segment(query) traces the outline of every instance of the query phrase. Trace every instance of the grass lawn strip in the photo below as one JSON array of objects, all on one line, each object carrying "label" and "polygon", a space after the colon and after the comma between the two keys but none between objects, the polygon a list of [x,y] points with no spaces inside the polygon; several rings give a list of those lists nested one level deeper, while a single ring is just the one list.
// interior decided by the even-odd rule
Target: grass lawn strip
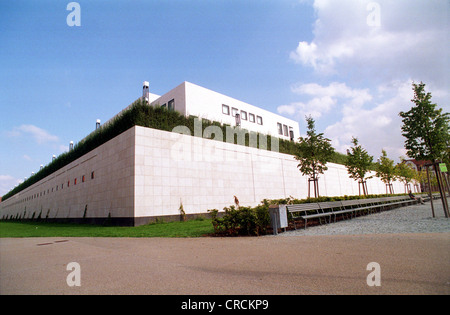
[{"label": "grass lawn strip", "polygon": [[56,223],[34,222],[0,222],[0,238],[31,237],[200,237],[215,232],[210,220],[205,219],[203,220],[194,220],[183,222],[156,223],[134,227],[104,226],[100,226],[85,224],[68,224]]}]

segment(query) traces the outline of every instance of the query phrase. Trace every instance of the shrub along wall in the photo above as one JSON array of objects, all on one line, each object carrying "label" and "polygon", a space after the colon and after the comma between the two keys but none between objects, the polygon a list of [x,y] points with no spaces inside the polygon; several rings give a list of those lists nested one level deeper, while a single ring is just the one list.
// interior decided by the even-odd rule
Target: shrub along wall
[{"label": "shrub along wall", "polygon": [[[157,106],[149,106],[141,100],[136,100],[130,108],[122,112],[108,123],[100,127],[76,144],[73,149],[60,155],[42,169],[7,193],[2,198],[3,201],[34,184],[84,155],[94,149],[103,144],[136,125],[171,132],[176,126],[187,126],[193,135],[194,133],[195,121],[200,119],[194,116],[187,117],[175,111],[170,111],[164,108]],[[297,143],[282,139],[278,139],[279,145],[279,152],[294,155],[296,154],[299,148]],[[223,135],[225,135],[227,126],[220,123],[202,119],[202,136],[206,127],[212,126],[216,126],[222,129]],[[342,164],[346,156],[336,152],[329,162]],[[272,142],[272,137],[267,136],[267,144],[258,142],[257,147],[261,149],[271,150]],[[249,146],[250,133],[244,129],[240,129],[245,133],[245,145]],[[238,134],[235,134],[233,143],[238,144]],[[257,135],[256,139],[260,139],[259,135],[252,132],[253,135]],[[227,139],[214,139],[225,141]]]},{"label": "shrub along wall", "polygon": [[[348,200],[385,197],[394,195],[378,195],[356,196],[348,196],[325,197],[300,199],[296,199],[292,197],[273,200],[264,199],[257,207],[240,207],[236,208],[234,205],[224,208],[225,213],[219,217],[219,211],[216,209],[208,210],[211,214],[215,234],[219,236],[257,236],[267,234],[270,224],[269,205],[290,204],[296,204]],[[292,218],[290,213],[288,213],[288,220]]]}]

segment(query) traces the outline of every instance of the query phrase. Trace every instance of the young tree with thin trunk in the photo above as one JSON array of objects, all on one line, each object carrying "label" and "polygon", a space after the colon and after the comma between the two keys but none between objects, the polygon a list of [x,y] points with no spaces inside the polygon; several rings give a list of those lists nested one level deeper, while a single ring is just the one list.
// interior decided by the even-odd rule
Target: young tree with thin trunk
[{"label": "young tree with thin trunk", "polygon": [[299,161],[298,167],[301,173],[309,177],[309,182],[313,182],[315,197],[319,197],[318,181],[319,175],[324,173],[328,169],[326,165],[327,161],[334,155],[334,149],[331,144],[331,140],[324,137],[322,133],[317,134],[315,128],[315,120],[310,116],[305,118],[308,126],[307,137],[299,137],[299,148],[298,152],[295,156],[295,160]]},{"label": "young tree with thin trunk", "polygon": [[405,193],[409,193],[409,191],[411,191],[410,185],[413,180],[417,177],[416,175],[416,171],[409,165],[405,163],[403,158],[401,158],[401,162],[396,165],[395,168],[398,178],[404,183],[405,187]]},{"label": "young tree with thin trunk", "polygon": [[366,180],[372,178],[372,176],[366,177],[367,172],[368,173],[373,161],[373,156],[370,156],[366,150],[362,148],[362,146],[358,144],[358,139],[353,137],[352,139],[353,147],[349,150],[347,150],[347,159],[345,165],[347,169],[348,173],[352,179],[358,181],[358,185],[362,185],[362,190],[364,195],[368,195]]},{"label": "young tree with thin trunk", "polygon": [[378,177],[385,183],[386,187],[386,193],[394,194],[394,191],[392,185],[392,181],[395,180],[396,176],[394,161],[388,158],[386,152],[383,148],[382,152],[382,156],[379,159],[378,168],[377,166],[376,175]]},{"label": "young tree with thin trunk", "polygon": [[403,125],[401,129],[402,135],[406,138],[405,142],[405,146],[408,156],[417,160],[430,160],[433,164],[444,209],[445,216],[449,218],[449,213],[445,197],[440,180],[438,165],[438,161],[445,159],[448,149],[448,144],[450,140],[449,127],[450,118],[449,113],[443,113],[442,108],[436,108],[438,105],[431,103],[431,93],[425,91],[425,84],[421,82],[418,84],[413,83],[414,98],[411,100],[414,104],[410,110],[406,112],[400,112],[399,115],[402,119]]}]

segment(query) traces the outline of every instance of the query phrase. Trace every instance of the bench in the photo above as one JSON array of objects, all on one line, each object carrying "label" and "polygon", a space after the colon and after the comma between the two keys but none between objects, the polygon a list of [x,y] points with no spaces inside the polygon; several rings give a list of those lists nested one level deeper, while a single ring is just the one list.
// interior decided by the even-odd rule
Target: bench
[{"label": "bench", "polygon": [[400,205],[400,206],[405,205],[405,206],[419,202],[416,200],[412,199],[408,196],[395,196],[393,197],[386,197],[388,204],[393,206]]},{"label": "bench", "polygon": [[376,211],[380,212],[389,208],[400,206],[405,206],[419,202],[412,199],[408,196],[395,196],[393,197],[371,198],[326,202],[310,203],[286,205],[286,210],[291,214],[295,229],[297,229],[295,220],[300,219],[305,220],[304,227],[306,230],[308,219],[319,219],[320,224],[322,225],[321,218],[328,219],[331,224],[331,217],[334,216],[334,221],[335,223],[338,215],[350,215],[352,219],[356,214],[366,213],[370,214]]},{"label": "bench", "polygon": [[433,193],[430,198],[430,194],[426,192],[425,193],[421,193],[416,195],[415,196],[419,198],[420,196],[424,202],[429,201],[430,201],[430,199],[436,200],[434,199],[440,199],[440,193]]},{"label": "bench", "polygon": [[328,217],[331,218],[332,213],[325,213],[322,209],[318,203],[305,203],[303,204],[298,204],[286,205],[286,209],[292,216],[294,224],[294,228],[297,229],[296,226],[295,219],[300,218],[305,221],[305,230],[307,225],[307,220],[310,219],[319,218],[319,222],[321,223],[320,218],[324,218]]},{"label": "bench", "polygon": [[350,214],[352,218],[354,214],[356,209],[349,208],[345,208],[345,207],[341,201],[335,201],[333,202],[319,202],[318,204],[324,213],[325,212],[331,212],[332,215],[334,215],[334,222],[336,222],[336,219],[337,215],[346,215]]},{"label": "bench", "polygon": [[383,201],[381,198],[373,198],[369,199],[364,199],[346,200],[342,201],[342,205],[344,209],[355,211],[354,212],[355,217],[358,213],[365,212],[371,213],[377,209],[381,209],[381,205]]}]

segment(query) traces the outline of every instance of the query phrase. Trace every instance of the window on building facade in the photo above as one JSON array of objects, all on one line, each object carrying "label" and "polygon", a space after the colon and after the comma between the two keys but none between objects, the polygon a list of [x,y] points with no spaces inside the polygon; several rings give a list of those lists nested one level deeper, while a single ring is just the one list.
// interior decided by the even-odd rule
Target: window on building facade
[{"label": "window on building facade", "polygon": [[83,175],[82,178],[82,182],[85,182],[85,175]]},{"label": "window on building facade", "polygon": [[236,108],[232,108],[232,116],[235,117],[239,110]]},{"label": "window on building facade", "polygon": [[242,111],[241,109],[241,115],[240,115],[242,120],[247,120],[247,112],[246,111]]},{"label": "window on building facade", "polygon": [[283,125],[284,135],[287,136],[288,136],[288,129],[287,125]]},{"label": "window on building facade", "polygon": [[261,116],[257,116],[257,122],[259,125],[263,125],[263,120]]},{"label": "window on building facade", "polygon": [[168,104],[168,110],[175,110],[175,103],[174,99],[173,99],[169,101]]},{"label": "window on building facade", "polygon": [[77,183],[77,178],[75,178],[74,181],[74,185],[78,184]]},{"label": "window on building facade", "polygon": [[254,123],[255,121],[255,115],[251,113],[249,115],[249,121]]},{"label": "window on building facade", "polygon": [[91,179],[94,179],[94,171],[92,171],[91,174]]},{"label": "window on building facade", "polygon": [[282,135],[283,134],[282,125],[281,123],[277,123],[278,134]]},{"label": "window on building facade", "polygon": [[164,105],[161,105],[162,108],[166,108],[166,103],[162,104]]},{"label": "window on building facade", "polygon": [[222,107],[222,113],[226,115],[229,115],[230,114],[230,110],[228,105],[223,104]]}]

